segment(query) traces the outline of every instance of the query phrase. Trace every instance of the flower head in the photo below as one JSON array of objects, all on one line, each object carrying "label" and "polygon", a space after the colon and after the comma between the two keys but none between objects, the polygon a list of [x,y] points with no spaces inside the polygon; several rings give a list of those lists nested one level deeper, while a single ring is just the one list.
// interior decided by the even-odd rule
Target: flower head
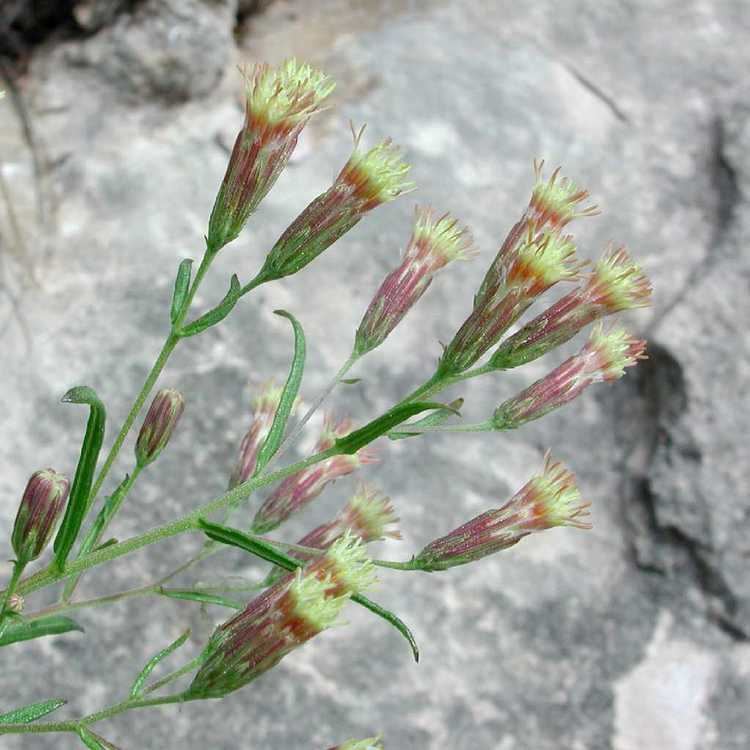
[{"label": "flower head", "polygon": [[473,310],[444,351],[439,368],[442,373],[457,373],[466,370],[485,354],[540,295],[558,282],[576,280],[582,266],[575,256],[575,246],[570,236],[545,230],[536,233],[532,222],[526,222],[523,235],[516,228],[511,242],[506,242],[493,263],[475,299]]},{"label": "flower head", "polygon": [[184,410],[184,398],[178,390],[166,388],[159,391],[154,398],[145,418],[136,442],[135,451],[138,465],[143,467],[155,461],[166,446],[171,437]]},{"label": "flower head", "polygon": [[578,206],[589,197],[588,191],[577,187],[573,181],[566,177],[560,177],[560,167],[556,168],[552,173],[549,179],[545,181],[542,177],[544,161],[534,161],[534,169],[536,181],[532,191],[527,213],[538,229],[545,225],[556,229],[564,226],[575,218],[579,217],[596,215],[600,212],[596,206],[590,206],[583,208]]},{"label": "flower head", "polygon": [[308,65],[299,63],[293,57],[276,68],[257,63],[249,72],[244,73],[246,81],[246,112],[244,125],[236,139],[226,172],[210,217],[207,241],[208,251],[215,252],[238,236],[248,219],[271,188],[286,165],[295,147],[300,133],[309,119],[331,93],[335,85],[329,77]]},{"label": "flower head", "polygon": [[589,339],[580,352],[567,360],[544,377],[498,407],[495,412],[493,421],[497,429],[512,429],[538,418],[572,400],[593,383],[613,380],[623,376],[626,368],[635,365],[638,360],[645,358],[645,342],[632,338],[622,327],[615,327],[606,332],[600,322],[593,329]]},{"label": "flower head", "polygon": [[591,528],[587,520],[589,503],[582,502],[573,474],[560,463],[552,460],[548,452],[542,473],[533,477],[500,509],[486,511],[445,536],[430,543],[415,558],[422,570],[440,570],[474,561],[514,545],[530,533],[560,526],[571,526],[583,529]]},{"label": "flower head", "polygon": [[240,613],[216,629],[205,649],[203,663],[188,691],[192,697],[219,697],[246,684],[277,664],[285,655],[322,631],[334,625],[345,602],[352,594],[360,592],[374,582],[374,566],[365,553],[361,541],[347,533],[325,553],[294,573],[287,575],[254,600]]},{"label": "flower head", "polygon": [[[303,508],[322,493],[325,487],[339,478],[353,472],[361,466],[376,461],[375,454],[366,447],[353,454],[336,455],[286,478],[265,501],[257,512],[252,525],[253,533],[263,534],[272,530]],[[337,421],[328,415],[316,446],[316,453],[332,448],[336,439],[348,433],[352,424],[348,418]]]},{"label": "flower head", "polygon": [[435,274],[454,260],[467,260],[475,254],[470,233],[448,214],[437,217],[429,207],[417,207],[412,235],[400,265],[387,276],[376,293],[363,318],[356,333],[354,351],[360,355],[370,351],[380,345],[421,297],[431,284]]},{"label": "flower head", "polygon": [[[253,412],[251,424],[241,443],[239,456],[231,476],[229,484],[230,489],[248,480],[254,473],[258,454],[271,429],[283,390],[270,381],[263,386],[261,391],[252,401],[252,408]],[[296,407],[296,400],[292,410]]]},{"label": "flower head", "polygon": [[69,490],[69,482],[67,478],[51,469],[36,471],[28,481],[17,512],[11,537],[11,544],[19,563],[25,564],[38,558],[50,540],[56,524],[64,509]]},{"label": "flower head", "polygon": [[649,280],[623,247],[610,246],[581,285],[562,298],[501,343],[490,360],[491,366],[505,369],[518,366],[537,358],[570,339],[588,324],[605,316],[625,310],[650,305],[651,287]]}]

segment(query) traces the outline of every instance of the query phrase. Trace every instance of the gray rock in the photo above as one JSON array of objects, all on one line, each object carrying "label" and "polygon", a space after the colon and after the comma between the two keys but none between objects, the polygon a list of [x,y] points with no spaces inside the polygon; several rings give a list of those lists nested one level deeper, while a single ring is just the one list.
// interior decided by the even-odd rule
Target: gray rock
[{"label": "gray rock", "polygon": [[[306,49],[339,79],[338,109],[313,121],[292,163],[239,240],[221,253],[196,302],[202,310],[221,298],[233,271],[248,279],[283,228],[324,187],[348,155],[347,119],[370,122],[367,143],[388,134],[405,147],[421,189],[417,197],[469,222],[484,253],[480,260],[445,273],[392,337],[355,370],[363,383],[337,392],[332,404],[361,422],[379,413],[429,375],[441,348],[467,313],[485,265],[528,198],[533,157],[544,157],[590,188],[605,215],[572,225],[584,256],[595,257],[610,238],[627,243],[655,281],[655,307],[629,319],[651,342],[651,359],[618,384],[594,389],[562,411],[515,433],[471,436],[434,435],[383,446],[384,461],[365,475],[393,496],[406,541],[378,547],[378,556],[404,560],[428,541],[509,496],[538,467],[547,446],[574,468],[594,511],[594,530],[545,532],[475,566],[427,576],[386,571],[373,597],[398,613],[414,630],[423,652],[417,667],[399,635],[364,611],[350,607],[347,626],[317,638],[256,683],[222,701],[138,712],[101,724],[102,733],[123,748],[328,747],[346,738],[384,731],[388,748],[735,750],[749,746],[747,537],[748,263],[743,241],[750,227],[747,94],[748,22],[743,2],[637,2],[502,4],[480,0],[433,3],[326,0],[295,21],[281,0],[253,20],[242,57],[277,59]],[[0,445],[0,528],[9,529],[24,479],[42,465],[73,472],[85,413],[55,402],[70,385],[87,382],[107,401],[110,441],[164,338],[173,273],[181,257],[195,256],[241,113],[237,107],[238,77],[231,70],[233,5],[194,1],[183,17],[175,4],[146,2],[90,39],[44,49],[35,58],[26,93],[40,147],[52,166],[46,189],[55,211],[45,226],[35,226],[33,171],[10,109],[0,108],[0,158],[24,223],[28,260],[39,286],[16,287],[32,349],[24,355],[21,327],[7,325],[4,345],[14,353],[1,377],[7,437]],[[282,306],[300,317],[310,342],[304,396],[312,399],[346,357],[362,310],[407,240],[413,202],[410,196],[380,209],[298,276],[258,289],[219,328],[183,344],[170,362],[162,381],[184,391],[188,406],[174,441],[142,480],[112,531],[121,539],[164,522],[222,491],[242,433],[250,388],[289,366],[289,324],[271,314]],[[87,636],[60,636],[4,652],[0,707],[64,694],[72,717],[117,700],[147,658],[190,624],[194,631],[183,658],[196,654],[222,612],[186,602],[136,600],[78,614]],[[151,548],[84,578],[81,597],[146,583],[178,564],[201,543],[190,535]],[[565,352],[446,394],[465,396],[464,418],[473,421],[561,360]],[[354,486],[343,480],[282,532],[290,540],[333,514]],[[228,551],[198,570],[196,577],[261,576],[264,568]],[[72,737],[6,738],[6,747],[73,748]],[[130,439],[114,470],[110,487],[132,466]],[[193,43],[164,45],[168,29]],[[3,256],[7,269],[22,261]]]}]

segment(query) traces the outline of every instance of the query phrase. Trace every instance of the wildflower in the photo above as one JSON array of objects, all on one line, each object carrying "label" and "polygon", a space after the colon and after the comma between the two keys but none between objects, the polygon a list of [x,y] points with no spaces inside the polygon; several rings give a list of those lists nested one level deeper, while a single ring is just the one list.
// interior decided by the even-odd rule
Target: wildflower
[{"label": "wildflower", "polygon": [[414,559],[423,571],[441,570],[475,561],[493,553],[513,546],[530,533],[560,526],[570,526],[582,529],[592,528],[587,521],[589,503],[582,502],[573,474],[560,463],[552,460],[548,452],[542,473],[533,477],[501,508],[484,512],[447,535],[428,544]]},{"label": "wildflower", "polygon": [[[376,460],[373,452],[366,447],[353,454],[335,455],[286,478],[266,500],[256,514],[252,526],[253,533],[264,534],[276,528],[293,514],[298,512],[314,499],[319,496],[326,486],[343,476],[350,474],[363,465],[372,463]],[[314,450],[320,452],[330,449],[337,438],[347,434],[351,429],[351,420],[345,419],[336,422],[330,415],[325,418],[324,428]]]},{"label": "wildflower", "polygon": [[527,222],[524,241],[511,243],[498,257],[496,281],[480,290],[471,313],[444,351],[439,367],[441,373],[458,373],[467,369],[492,347],[539,295],[560,281],[570,281],[577,278],[581,267],[575,256],[575,246],[570,236],[545,230],[534,235],[533,223]]},{"label": "wildflower", "polygon": [[547,375],[498,407],[495,412],[492,421],[496,429],[513,429],[538,418],[574,399],[592,383],[614,380],[623,376],[626,368],[635,365],[638,360],[645,358],[645,341],[634,339],[620,326],[605,332],[600,322],[593,329],[589,339],[580,352],[567,360]]},{"label": "wildflower", "polygon": [[589,323],[616,312],[648,306],[652,290],[649,280],[623,247],[610,246],[589,275],[578,288],[572,291],[500,344],[490,360],[492,367],[507,369],[533,360],[570,339]]},{"label": "wildflower", "polygon": [[139,467],[144,467],[156,460],[170,439],[184,410],[184,398],[179,391],[172,389],[161,389],[155,396],[145,418],[137,439],[135,449],[137,463]]},{"label": "wildflower", "polygon": [[335,84],[328,76],[306,64],[300,64],[292,57],[275,69],[263,63],[255,65],[249,73],[245,72],[246,86],[246,109],[245,122],[236,139],[226,172],[210,217],[207,241],[208,252],[216,252],[239,235],[247,220],[269,191],[286,165],[296,145],[299,135],[311,116],[320,109],[322,103],[334,89]]},{"label": "wildflower", "polygon": [[[241,443],[239,457],[230,477],[229,490],[252,477],[256,466],[257,456],[271,429],[283,390],[272,382],[264,385],[259,395],[254,398],[252,402],[253,418],[250,426]],[[292,412],[296,406],[296,400]]]},{"label": "wildflower", "polygon": [[363,128],[355,137],[355,150],[329,189],[314,199],[291,224],[277,241],[268,256],[261,273],[264,278],[275,279],[295,273],[313,260],[360,221],[368,211],[412,189],[414,185],[405,178],[410,167],[401,160],[399,150],[388,138],[365,153],[358,151]]},{"label": "wildflower", "polygon": [[471,234],[447,213],[437,218],[428,207],[417,207],[412,235],[403,257],[402,263],[385,278],[369,306],[357,330],[354,348],[355,353],[360,356],[380,345],[429,287],[436,273],[454,260],[466,260],[474,254]]},{"label": "wildflower", "polygon": [[335,623],[346,600],[372,583],[374,579],[374,565],[367,559],[360,541],[347,535],[332,546],[327,553],[294,573],[287,576],[248,604],[244,610],[217,628],[211,637],[204,653],[204,661],[187,692],[191,698],[220,697],[243,686],[274,666],[287,654]]},{"label": "wildflower", "polygon": [[69,482],[67,478],[51,469],[36,471],[28,481],[18,509],[11,537],[11,543],[18,562],[23,565],[38,558],[48,543],[65,506],[69,490]]}]

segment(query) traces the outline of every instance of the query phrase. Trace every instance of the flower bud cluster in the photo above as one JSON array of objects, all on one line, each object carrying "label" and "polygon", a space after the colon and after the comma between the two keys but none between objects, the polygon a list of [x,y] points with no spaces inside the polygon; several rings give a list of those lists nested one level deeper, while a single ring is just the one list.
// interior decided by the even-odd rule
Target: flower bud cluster
[{"label": "flower bud cluster", "polygon": [[494,413],[493,422],[496,429],[512,429],[539,418],[577,397],[584,390],[593,383],[617,379],[623,376],[626,368],[635,365],[638,360],[645,358],[645,341],[634,339],[621,327],[615,327],[606,332],[602,323],[598,323],[593,329],[587,342],[579,352],[517,395],[500,405]]},{"label": "flower bud cluster", "polygon": [[501,508],[484,512],[445,536],[430,543],[415,557],[415,566],[427,571],[440,570],[476,561],[486,556],[513,546],[530,533],[560,526],[571,526],[583,529],[591,528],[587,520],[589,503],[582,502],[573,474],[560,463],[552,460],[548,453],[542,473],[533,477]]},{"label": "flower bud cluster", "polygon": [[156,460],[170,439],[184,410],[184,398],[179,391],[172,389],[161,389],[154,398],[145,418],[136,442],[135,451],[137,463],[140,467],[144,467]]},{"label": "flower bud cluster", "polygon": [[69,490],[69,480],[52,469],[44,469],[34,473],[28,481],[17,512],[11,536],[11,543],[18,562],[23,565],[38,558],[48,544],[56,525],[64,509]]},{"label": "flower bud cluster", "polygon": [[347,534],[335,543],[327,552],[293,574],[288,575],[248,604],[244,610],[217,628],[206,647],[203,662],[186,694],[192,698],[220,697],[243,686],[274,666],[287,654],[335,623],[344,604],[350,596],[367,588],[374,582],[374,567],[366,555],[359,539]]},{"label": "flower bud cluster", "polygon": [[414,188],[414,184],[406,179],[410,167],[401,160],[399,150],[388,138],[363,154],[359,149],[359,143],[363,130],[355,138],[355,149],[330,188],[311,202],[283,233],[268,255],[261,274],[266,279],[276,279],[295,273],[308,264],[360,221],[367,212]]},{"label": "flower bud cluster", "polygon": [[[252,421],[249,429],[242,439],[239,456],[231,475],[228,487],[231,489],[251,478],[255,470],[258,454],[271,429],[274,419],[283,391],[282,387],[277,387],[272,381],[264,385],[260,393],[252,400]],[[292,408],[292,414],[298,402],[296,400]]]},{"label": "flower bud cluster", "polygon": [[[339,478],[350,474],[363,465],[372,463],[377,459],[371,449],[366,447],[351,455],[336,455],[286,478],[265,501],[257,512],[252,524],[252,533],[263,534],[276,528],[321,494],[325,487]],[[342,437],[351,431],[351,420],[347,418],[337,421],[331,415],[325,417],[324,428],[314,450],[320,452],[330,449],[338,437]]]},{"label": "flower bud cluster", "polygon": [[429,207],[417,207],[412,235],[400,265],[387,276],[376,293],[356,332],[354,352],[359,357],[380,345],[427,290],[437,272],[455,260],[467,260],[475,254],[470,233],[447,213],[437,218]]},{"label": "flower bud cluster", "polygon": [[269,191],[288,162],[303,128],[333,90],[335,85],[329,77],[308,65],[299,63],[293,57],[276,68],[263,64],[256,65],[246,74],[246,112],[244,125],[236,139],[225,175],[210,216],[207,240],[208,252],[215,252],[238,236],[248,219]]}]

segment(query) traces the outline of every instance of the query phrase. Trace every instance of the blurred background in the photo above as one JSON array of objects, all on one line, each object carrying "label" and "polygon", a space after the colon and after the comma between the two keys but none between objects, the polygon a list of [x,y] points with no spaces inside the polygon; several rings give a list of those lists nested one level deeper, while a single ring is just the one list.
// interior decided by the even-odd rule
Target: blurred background
[{"label": "blurred background", "polygon": [[[440,435],[382,445],[382,463],[366,469],[366,478],[392,497],[405,539],[380,545],[379,556],[401,560],[473,515],[503,502],[538,468],[547,447],[572,467],[593,507],[594,529],[548,531],[475,565],[433,575],[384,571],[375,597],[410,624],[423,650],[417,666],[396,631],[351,607],[347,627],[321,636],[254,684],[218,702],[131,713],[101,725],[102,734],[122,748],[320,748],[383,731],[388,750],[734,750],[750,746],[749,416],[750,226],[750,14],[746,0],[540,0],[534,3],[470,0],[1,0],[0,63],[6,97],[0,107],[0,539],[6,539],[27,477],[45,465],[73,475],[86,413],[58,402],[73,384],[94,386],[109,409],[107,448],[164,340],[174,271],[181,257],[200,257],[207,218],[242,116],[241,63],[297,56],[322,67],[338,81],[333,107],[311,121],[290,165],[238,241],[222,251],[196,302],[205,309],[223,296],[231,273],[251,279],[271,244],[309,200],[326,188],[351,151],[350,121],[367,124],[366,146],[387,135],[404,147],[420,190],[379,209],[299,275],[262,287],[243,301],[223,325],[179,347],[161,381],[184,392],[188,406],[178,432],[157,464],[144,475],[112,531],[122,539],[172,518],[223,491],[249,418],[251,396],[268,377],[284,378],[292,350],[288,324],[271,313],[281,306],[299,317],[308,335],[307,401],[315,397],[349,354],[354,330],[372,294],[407,242],[416,200],[452,212],[472,228],[482,255],[443,274],[387,343],[356,366],[360,384],[339,389],[330,405],[361,422],[378,414],[430,375],[441,348],[463,320],[487,265],[529,198],[533,158],[542,157],[590,190],[603,215],[573,224],[581,255],[596,258],[609,240],[625,243],[654,281],[654,307],[629,317],[630,328],[649,340],[650,358],[612,386],[598,386],[561,411],[512,434]],[[192,656],[226,612],[188,602],[134,600],[76,616],[87,631],[10,647],[0,655],[0,710],[61,695],[71,718],[117,700],[146,660],[190,624]],[[181,537],[90,573],[78,591],[86,597],[148,583],[199,547],[200,539]],[[580,341],[522,368],[461,387],[465,419],[474,421],[562,360]],[[343,479],[282,531],[288,541],[334,514],[355,484]],[[229,550],[184,580],[263,575],[264,568]],[[4,748],[74,748],[76,739],[54,736],[1,740]],[[111,476],[112,483],[132,467],[130,441]],[[299,450],[311,447],[313,424]]]}]

